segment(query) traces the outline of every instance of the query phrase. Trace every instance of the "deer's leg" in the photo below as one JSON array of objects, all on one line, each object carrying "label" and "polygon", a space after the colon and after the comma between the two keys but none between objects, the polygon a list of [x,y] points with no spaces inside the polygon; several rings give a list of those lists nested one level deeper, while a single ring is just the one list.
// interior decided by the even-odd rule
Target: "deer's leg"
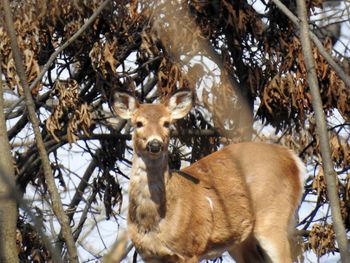
[{"label": "deer's leg", "polygon": [[231,257],[238,263],[264,263],[264,260],[263,255],[261,250],[258,246],[258,243],[254,237],[250,236],[245,241],[234,246],[233,248],[228,251]]},{"label": "deer's leg", "polygon": [[287,231],[276,229],[271,228],[270,231],[257,233],[256,237],[261,247],[264,251],[265,257],[265,262],[278,263],[291,263],[292,259],[291,254]]}]

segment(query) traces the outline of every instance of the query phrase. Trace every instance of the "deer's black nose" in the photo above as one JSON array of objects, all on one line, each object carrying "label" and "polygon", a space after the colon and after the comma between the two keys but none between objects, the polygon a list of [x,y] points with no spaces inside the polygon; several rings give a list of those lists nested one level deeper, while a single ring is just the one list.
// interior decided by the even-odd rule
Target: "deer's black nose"
[{"label": "deer's black nose", "polygon": [[162,142],[156,139],[151,140],[153,141],[148,142],[147,146],[147,150],[152,153],[159,153],[161,151],[162,147]]}]

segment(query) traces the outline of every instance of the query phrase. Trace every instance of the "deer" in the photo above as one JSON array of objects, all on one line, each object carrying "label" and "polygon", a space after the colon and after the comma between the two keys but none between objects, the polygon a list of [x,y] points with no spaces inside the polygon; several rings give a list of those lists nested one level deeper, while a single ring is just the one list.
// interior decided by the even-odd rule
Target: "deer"
[{"label": "deer", "polygon": [[112,109],[121,118],[130,121],[133,128],[132,141],[134,151],[129,185],[128,230],[129,237],[144,262],[161,263],[183,262],[192,263],[220,256],[225,250],[238,263],[264,262],[283,263],[292,262],[291,237],[295,228],[295,213],[298,207],[303,190],[303,177],[306,167],[296,154],[282,146],[260,142],[243,142],[226,146],[179,171],[170,170],[168,162],[171,125],[177,120],[186,117],[193,105],[193,96],[191,90],[183,88],[178,90],[162,103],[141,103],[133,96],[127,93],[116,91],[113,95]]}]

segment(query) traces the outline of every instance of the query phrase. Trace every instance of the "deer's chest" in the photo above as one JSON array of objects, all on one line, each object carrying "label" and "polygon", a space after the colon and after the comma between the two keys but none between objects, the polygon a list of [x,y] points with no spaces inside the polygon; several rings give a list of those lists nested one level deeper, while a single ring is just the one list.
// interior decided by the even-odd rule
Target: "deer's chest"
[{"label": "deer's chest", "polygon": [[140,168],[135,175],[131,179],[129,187],[129,219],[130,223],[135,223],[138,227],[140,232],[146,232],[153,231],[157,229],[160,221],[165,215],[165,202],[164,185],[162,180],[156,181],[151,181],[146,173]]}]

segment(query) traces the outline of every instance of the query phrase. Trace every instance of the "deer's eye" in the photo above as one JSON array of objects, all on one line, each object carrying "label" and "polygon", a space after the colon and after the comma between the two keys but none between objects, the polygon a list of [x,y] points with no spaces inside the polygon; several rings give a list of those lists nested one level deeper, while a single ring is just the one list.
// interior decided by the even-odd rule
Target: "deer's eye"
[{"label": "deer's eye", "polygon": [[141,121],[137,121],[136,123],[136,127],[139,128],[143,127],[143,123]]},{"label": "deer's eye", "polygon": [[170,122],[169,121],[165,121],[163,125],[165,128],[169,128],[170,126]]}]

